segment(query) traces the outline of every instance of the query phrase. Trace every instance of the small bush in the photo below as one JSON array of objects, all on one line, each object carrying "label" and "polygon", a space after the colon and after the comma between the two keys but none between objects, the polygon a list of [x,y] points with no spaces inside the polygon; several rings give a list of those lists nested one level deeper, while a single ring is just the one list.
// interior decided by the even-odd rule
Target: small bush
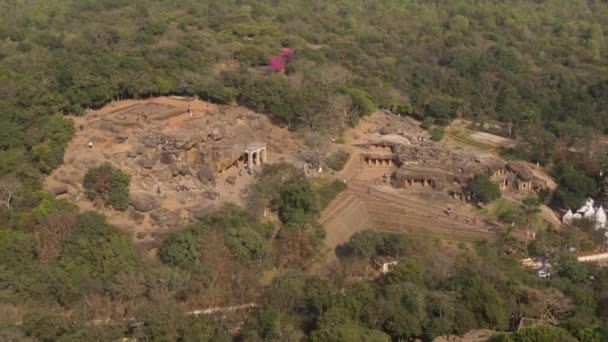
[{"label": "small bush", "polygon": [[344,150],[340,150],[338,151],[333,153],[328,156],[325,160],[325,165],[331,169],[337,171],[339,171],[343,169],[347,161],[349,160],[350,156],[349,152],[348,152]]},{"label": "small bush", "polygon": [[118,210],[126,210],[129,202],[128,196],[129,192],[130,176],[119,169],[114,167],[108,163],[106,163],[98,167],[90,169],[85,175],[83,183],[87,197],[91,200],[101,199],[104,204],[111,206]]},{"label": "small bush", "polygon": [[187,231],[178,232],[171,235],[165,240],[159,252],[160,259],[164,263],[177,266],[186,269],[192,269],[198,261],[199,255],[199,245],[192,233]]},{"label": "small bush", "polygon": [[422,120],[421,127],[425,129],[429,129],[433,125],[435,120],[433,117],[427,116]]},{"label": "small bush", "polygon": [[437,127],[433,129],[431,133],[431,140],[438,142],[442,140],[445,132],[445,129],[442,127]]}]

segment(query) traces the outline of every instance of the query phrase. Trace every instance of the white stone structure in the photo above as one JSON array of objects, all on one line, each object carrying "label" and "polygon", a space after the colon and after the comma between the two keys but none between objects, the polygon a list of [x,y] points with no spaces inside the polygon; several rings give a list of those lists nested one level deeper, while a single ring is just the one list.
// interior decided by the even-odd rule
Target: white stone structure
[{"label": "white stone structure", "polygon": [[267,148],[266,143],[260,142],[249,143],[245,148],[244,153],[249,167],[253,168],[260,165],[267,163]]},{"label": "white stone structure", "polygon": [[606,224],[607,217],[605,212],[602,206],[600,206],[596,211],[594,216],[595,220],[595,227],[594,225],[595,230],[604,229]]},{"label": "white stone structure", "polygon": [[568,210],[564,216],[563,215],[562,222],[563,224],[570,225],[573,223],[574,215],[570,209],[568,209]]},{"label": "white stone structure", "polygon": [[571,224],[575,221],[583,218],[595,221],[594,228],[596,230],[605,229],[607,220],[607,215],[601,204],[598,208],[594,208],[594,199],[589,198],[584,205],[573,214],[570,208],[562,218],[562,223],[567,224]]}]

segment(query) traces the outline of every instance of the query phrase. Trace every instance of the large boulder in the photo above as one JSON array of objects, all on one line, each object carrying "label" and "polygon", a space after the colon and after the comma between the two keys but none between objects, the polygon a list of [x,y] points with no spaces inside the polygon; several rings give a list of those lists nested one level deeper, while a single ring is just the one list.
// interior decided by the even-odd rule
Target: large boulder
[{"label": "large boulder", "polygon": [[181,171],[180,166],[176,163],[174,163],[169,165],[169,169],[171,173],[172,176],[174,177],[178,175],[179,175],[180,171]]},{"label": "large boulder", "polygon": [[128,140],[128,135],[124,134],[118,134],[114,137],[114,141],[117,143],[123,143]]},{"label": "large boulder", "polygon": [[199,158],[214,171],[218,172],[229,167],[242,156],[244,148],[244,144],[234,143],[226,143],[224,144],[218,144],[211,147],[203,146],[199,147]]},{"label": "large boulder", "polygon": [[148,212],[153,210],[159,207],[160,205],[156,198],[153,194],[145,192],[134,192],[130,194],[129,202],[137,211],[144,212]]},{"label": "large boulder", "polygon": [[150,213],[150,217],[155,225],[160,226],[175,227],[179,225],[180,218],[179,213],[170,210],[165,208],[160,208],[155,210]]},{"label": "large boulder", "polygon": [[134,147],[134,151],[136,154],[137,155],[141,155],[145,153],[146,149],[144,145],[140,144],[139,144]]},{"label": "large boulder", "polygon": [[184,176],[188,176],[192,175],[192,172],[189,166],[187,165],[183,165],[178,173]]},{"label": "large boulder", "polygon": [[164,151],[161,154],[159,159],[161,163],[165,164],[169,164],[173,163],[177,161],[177,158],[174,152]]},{"label": "large boulder", "polygon": [[197,172],[197,177],[202,184],[205,185],[214,185],[215,183],[215,174],[213,170],[208,166],[202,166]]},{"label": "large boulder", "polygon": [[204,197],[211,200],[215,200],[219,198],[220,196],[220,194],[218,192],[210,190],[207,190],[202,193],[203,197]]},{"label": "large boulder", "polygon": [[129,212],[128,213],[131,220],[138,224],[142,224],[144,222],[145,216],[145,215],[132,208],[129,208]]},{"label": "large boulder", "polygon": [[58,183],[50,186],[48,190],[54,195],[57,196],[62,195],[68,193],[68,186],[65,184]]},{"label": "large boulder", "polygon": [[208,134],[204,131],[199,130],[197,131],[186,130],[181,132],[177,132],[174,136],[173,143],[175,148],[186,150],[190,149],[196,145],[206,140]]},{"label": "large boulder", "polygon": [[209,207],[202,205],[198,205],[194,206],[187,209],[190,213],[195,219],[199,220],[205,217],[211,211]]},{"label": "large boulder", "polygon": [[143,158],[138,161],[138,165],[143,168],[147,169],[151,169],[154,167],[155,163],[155,161],[151,159]]},{"label": "large boulder", "polygon": [[217,141],[221,139],[222,139],[223,135],[221,130],[219,129],[221,128],[216,128],[212,130],[212,131],[209,135],[209,136],[212,140]]}]

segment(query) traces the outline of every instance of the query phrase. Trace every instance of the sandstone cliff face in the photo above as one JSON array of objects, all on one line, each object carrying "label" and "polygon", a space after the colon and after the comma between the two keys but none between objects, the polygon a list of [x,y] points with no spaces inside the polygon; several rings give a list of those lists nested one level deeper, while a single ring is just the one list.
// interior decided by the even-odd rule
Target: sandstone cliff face
[{"label": "sandstone cliff face", "polygon": [[198,147],[198,151],[199,159],[203,164],[208,166],[216,172],[226,169],[242,156],[244,148],[244,144],[235,143],[233,144],[218,144],[208,145],[200,144]]}]

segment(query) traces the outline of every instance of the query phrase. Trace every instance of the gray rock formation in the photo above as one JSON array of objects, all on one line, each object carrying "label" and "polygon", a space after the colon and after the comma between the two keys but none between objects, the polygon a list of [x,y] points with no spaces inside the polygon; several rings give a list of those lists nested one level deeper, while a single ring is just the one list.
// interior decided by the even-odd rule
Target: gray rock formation
[{"label": "gray rock formation", "polygon": [[207,166],[202,166],[197,172],[197,177],[202,184],[205,185],[214,185],[215,183],[215,176],[214,172],[211,168]]},{"label": "gray rock formation", "polygon": [[151,169],[154,167],[155,163],[155,161],[151,159],[144,158],[139,160],[138,163],[139,166],[146,169]]},{"label": "gray rock formation", "polygon": [[129,202],[137,211],[144,212],[148,212],[153,210],[159,207],[160,205],[155,196],[155,195],[149,193],[143,192],[134,192],[130,194]]},{"label": "gray rock formation", "polygon": [[207,190],[202,193],[203,197],[213,200],[219,199],[220,195],[218,192],[210,190]]},{"label": "gray rock formation", "polygon": [[49,191],[54,195],[57,196],[68,193],[68,186],[65,184],[55,184],[49,187]]},{"label": "gray rock formation", "polygon": [[176,163],[174,163],[169,165],[169,169],[171,173],[172,176],[174,177],[178,175],[179,175],[181,170],[179,165]]},{"label": "gray rock formation", "polygon": [[179,225],[180,218],[178,213],[177,213],[165,208],[160,208],[155,210],[150,213],[150,217],[155,225],[160,226],[175,227]]},{"label": "gray rock formation", "polygon": [[128,136],[124,134],[118,134],[114,137],[114,141],[117,143],[123,143],[128,140]]}]

